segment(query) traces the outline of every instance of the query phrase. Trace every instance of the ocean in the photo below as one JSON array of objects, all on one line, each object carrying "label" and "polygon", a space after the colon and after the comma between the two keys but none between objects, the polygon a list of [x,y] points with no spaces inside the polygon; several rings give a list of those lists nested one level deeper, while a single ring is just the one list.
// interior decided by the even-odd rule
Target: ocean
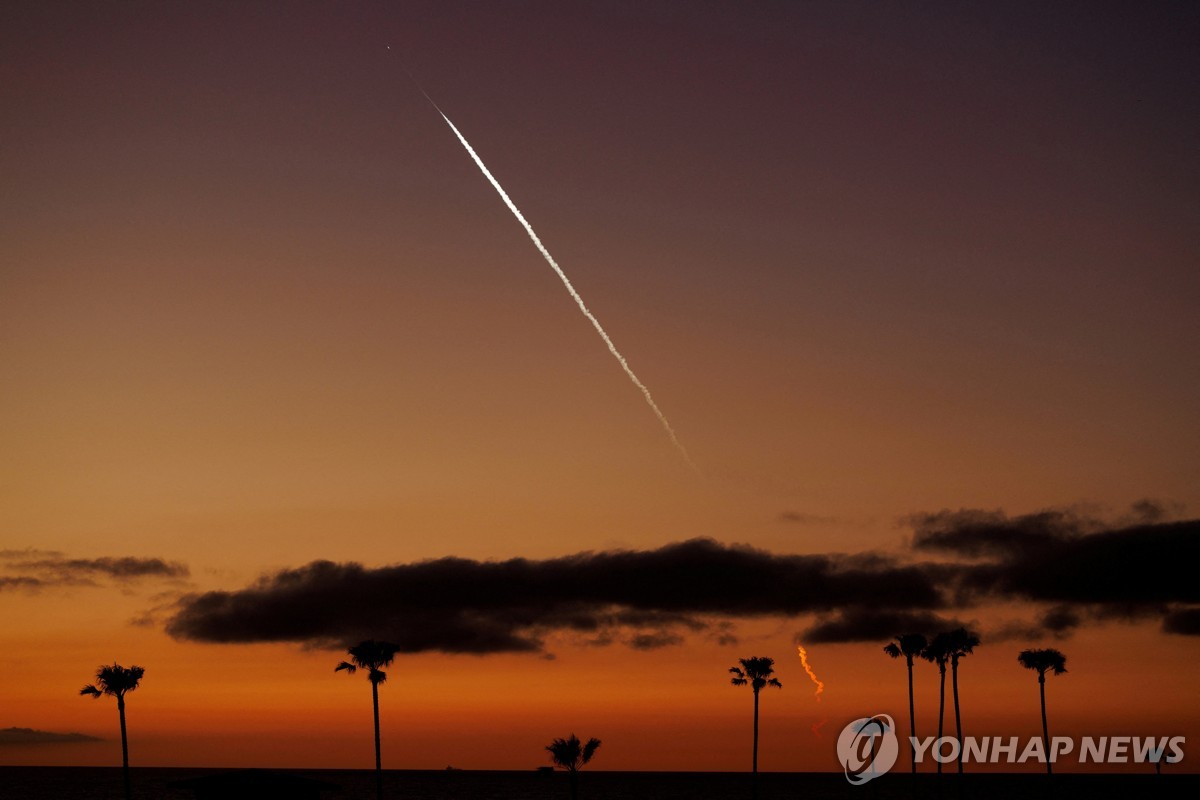
[{"label": "ocean", "polygon": [[[954,800],[1084,800],[1200,797],[1200,775],[1121,774],[1111,775],[970,774],[961,778],[953,776],[890,774],[858,787],[849,785],[841,775],[833,773],[760,773],[758,800],[912,800],[919,798]],[[388,770],[383,773],[386,800],[570,800],[567,775],[523,771],[418,771]],[[750,775],[741,773],[655,772],[613,772],[596,770],[580,773],[579,800],[751,800]],[[60,767],[0,767],[0,800],[119,800],[123,796],[120,768]],[[134,800],[192,800],[194,791],[169,786],[172,782],[236,771],[190,768],[136,768],[131,771]],[[320,793],[321,800],[374,800],[374,773],[369,770],[277,770],[285,774],[320,781],[336,787]]]}]

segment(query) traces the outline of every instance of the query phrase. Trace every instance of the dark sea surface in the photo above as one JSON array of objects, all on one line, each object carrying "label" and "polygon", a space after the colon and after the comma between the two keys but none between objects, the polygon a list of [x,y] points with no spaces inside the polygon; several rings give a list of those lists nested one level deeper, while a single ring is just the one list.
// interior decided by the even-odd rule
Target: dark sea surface
[{"label": "dark sea surface", "polygon": [[[955,776],[888,774],[860,787],[850,786],[841,775],[825,773],[764,773],[759,776],[758,800],[911,800],[918,798],[953,800],[1061,800],[1068,798],[1141,800],[1145,798],[1200,798],[1200,775],[1085,775],[983,774]],[[541,774],[530,771],[388,771],[383,772],[386,800],[569,800],[569,785],[565,773]],[[635,772],[582,772],[578,800],[751,800],[750,775],[737,773]],[[73,767],[0,767],[0,800],[121,800],[122,795],[121,769]],[[173,782],[237,771],[188,768],[134,768],[132,774],[134,800],[190,800],[195,792],[168,786]],[[337,786],[320,794],[322,800],[374,800],[374,772],[367,770],[278,770],[288,775],[301,776]],[[223,793],[231,800],[262,794]],[[288,798],[288,794],[275,794],[266,797]]]}]

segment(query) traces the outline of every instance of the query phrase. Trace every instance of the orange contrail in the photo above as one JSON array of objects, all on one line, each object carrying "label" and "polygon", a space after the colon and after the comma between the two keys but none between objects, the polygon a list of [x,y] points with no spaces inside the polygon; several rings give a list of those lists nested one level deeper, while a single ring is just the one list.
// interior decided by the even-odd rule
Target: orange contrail
[{"label": "orange contrail", "polygon": [[825,686],[824,682],[819,679],[808,662],[806,649],[802,646],[798,646],[798,652],[802,665],[808,676],[816,686],[814,694],[817,702],[820,702],[822,693],[824,692]]}]

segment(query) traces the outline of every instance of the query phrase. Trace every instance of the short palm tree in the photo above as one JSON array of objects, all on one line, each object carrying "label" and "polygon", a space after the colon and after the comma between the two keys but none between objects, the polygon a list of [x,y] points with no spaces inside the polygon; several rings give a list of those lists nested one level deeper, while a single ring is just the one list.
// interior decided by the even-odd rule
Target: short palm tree
[{"label": "short palm tree", "polygon": [[586,743],[582,743],[573,732],[567,739],[556,738],[545,749],[549,752],[553,764],[567,771],[570,779],[570,792],[572,800],[576,800],[578,776],[580,769],[590,761],[601,744],[600,740],[594,737],[589,739]]},{"label": "short palm tree", "polygon": [[956,734],[959,744],[959,752],[957,762],[957,767],[959,774],[963,772],[962,744],[963,740],[959,701],[958,682],[958,670],[959,660],[973,652],[974,648],[980,644],[979,636],[961,627],[948,632],[952,677],[953,695],[955,710]]},{"label": "short palm tree", "polygon": [[[938,739],[942,739],[944,726],[945,688],[947,666],[950,656],[950,645],[948,633],[942,632],[935,635],[933,639],[923,650],[921,654],[922,658],[937,665],[939,672],[940,685],[939,686]],[[942,762],[938,759],[936,769],[940,775],[942,771]]]},{"label": "short palm tree", "polygon": [[[913,742],[916,738],[915,725],[915,715],[913,681],[913,667],[914,657],[920,656],[928,645],[928,640],[923,634],[915,633],[897,635],[896,640],[883,647],[884,652],[892,658],[904,657],[906,661],[908,677],[908,692],[910,719],[910,734]],[[916,770],[915,751],[911,757],[911,770],[915,774]]]},{"label": "short palm tree", "polygon": [[80,695],[91,695],[94,699],[104,695],[116,696],[119,715],[122,746],[124,791],[126,800],[130,800],[131,792],[125,707],[125,695],[138,688],[145,672],[144,668],[136,665],[127,668],[115,663],[111,665],[99,667],[96,673],[96,683],[84,686],[80,691]]},{"label": "short palm tree", "polygon": [[1047,670],[1056,676],[1067,672],[1065,655],[1056,649],[1028,649],[1021,652],[1018,656],[1018,662],[1024,667],[1037,672],[1039,685],[1043,734],[1043,741],[1047,758],[1046,765],[1048,774],[1052,774],[1052,766],[1050,758],[1050,743],[1048,732],[1045,697],[1045,678]]},{"label": "short palm tree", "polygon": [[367,676],[372,688],[374,719],[376,782],[377,800],[383,799],[378,689],[379,685],[386,681],[387,675],[383,668],[390,665],[399,649],[398,645],[389,642],[370,640],[365,640],[347,650],[351,661],[342,661],[335,668],[335,672],[344,670],[353,675],[359,668],[367,670]]},{"label": "short palm tree", "polygon": [[773,659],[768,657],[752,657],[739,660],[740,667],[732,667],[728,671],[735,676],[730,680],[733,686],[751,685],[754,701],[752,768],[752,792],[755,797],[757,793],[757,771],[759,728],[759,696],[761,689],[767,686],[782,688],[780,681],[773,677]]}]

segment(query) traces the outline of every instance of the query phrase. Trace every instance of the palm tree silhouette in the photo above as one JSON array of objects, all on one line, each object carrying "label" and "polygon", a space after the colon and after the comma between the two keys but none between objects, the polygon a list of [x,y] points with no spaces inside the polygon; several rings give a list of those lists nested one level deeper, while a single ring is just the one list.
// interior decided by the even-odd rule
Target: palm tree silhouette
[{"label": "palm tree silhouette", "polygon": [[1018,656],[1018,661],[1023,667],[1037,671],[1039,685],[1043,734],[1043,741],[1047,758],[1046,765],[1048,774],[1052,774],[1052,766],[1050,758],[1050,743],[1048,732],[1045,698],[1045,676],[1047,671],[1051,671],[1055,675],[1060,675],[1067,672],[1065,655],[1056,649],[1028,649],[1021,652]]},{"label": "palm tree silhouette", "polygon": [[[928,639],[922,634],[899,634],[895,640],[882,648],[886,654],[893,658],[905,657],[906,661],[908,677],[908,692],[910,719],[910,735],[913,741],[916,737],[913,680],[913,665],[914,657],[920,656],[928,645]],[[915,751],[911,755],[911,767],[912,773],[916,773]]]},{"label": "palm tree silhouette", "polygon": [[753,690],[754,706],[753,731],[752,783],[752,796],[757,798],[757,768],[759,729],[759,693],[766,685],[782,689],[782,684],[773,676],[773,659],[768,657],[751,657],[746,659],[739,659],[740,667],[732,667],[728,671],[735,676],[731,679],[731,685],[738,686],[749,684]]},{"label": "palm tree silhouette", "polygon": [[[938,721],[938,740],[942,739],[944,726],[945,686],[947,664],[950,656],[950,646],[949,635],[943,631],[934,636],[933,640],[922,650],[921,657],[926,660],[937,665],[940,679]],[[938,774],[942,774],[942,762],[938,759],[936,769]]]},{"label": "palm tree silhouette", "polygon": [[124,791],[126,800],[130,800],[131,792],[125,707],[125,695],[138,688],[145,672],[144,668],[136,665],[127,668],[115,663],[111,665],[99,667],[96,673],[96,683],[86,685],[80,690],[79,695],[91,695],[94,699],[104,695],[116,696],[119,715],[122,745]]},{"label": "palm tree silhouette", "polygon": [[399,645],[383,641],[365,640],[347,650],[351,661],[342,661],[335,668],[335,672],[344,670],[353,675],[359,668],[368,670],[367,676],[372,688],[374,721],[376,782],[376,790],[377,800],[383,800],[379,713],[378,686],[387,680],[387,675],[382,668],[390,665],[399,649]]},{"label": "palm tree silhouette", "polygon": [[550,754],[553,764],[567,771],[570,779],[570,793],[572,800],[577,799],[577,790],[578,774],[583,765],[588,764],[601,744],[599,739],[592,737],[584,745],[573,732],[568,739],[556,738],[545,748]]},{"label": "palm tree silhouette", "polygon": [[958,688],[958,665],[960,659],[973,652],[974,648],[980,644],[979,636],[961,627],[949,632],[948,637],[949,642],[952,677],[953,695],[955,710],[956,734],[959,745],[957,767],[959,774],[963,773],[962,745],[963,741]]}]

